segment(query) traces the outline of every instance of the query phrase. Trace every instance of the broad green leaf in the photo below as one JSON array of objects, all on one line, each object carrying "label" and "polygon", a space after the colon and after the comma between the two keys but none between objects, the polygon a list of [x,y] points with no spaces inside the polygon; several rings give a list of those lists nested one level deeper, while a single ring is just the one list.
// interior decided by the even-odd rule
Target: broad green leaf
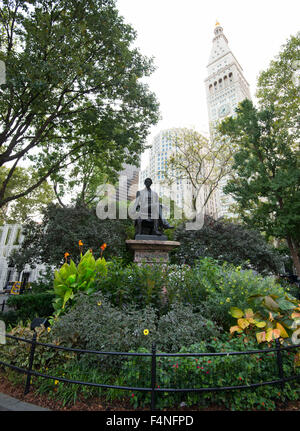
[{"label": "broad green leaf", "polygon": [[258,328],[262,328],[266,326],[266,322],[262,321],[258,321],[260,322],[256,322],[255,324]]},{"label": "broad green leaf", "polygon": [[69,300],[73,293],[73,290],[71,289],[67,289],[66,293],[65,291],[64,299],[62,307],[64,310],[67,301]]},{"label": "broad green leaf", "polygon": [[75,283],[76,279],[76,274],[73,274],[69,276],[66,281],[71,285],[71,284]]},{"label": "broad green leaf", "polygon": [[244,315],[243,311],[236,307],[231,307],[230,309],[230,313],[233,317],[238,318],[244,317],[242,316]]},{"label": "broad green leaf", "polygon": [[67,287],[65,285],[59,284],[61,285],[54,286],[54,291],[56,295],[63,297],[65,294]]},{"label": "broad green leaf", "polygon": [[264,297],[264,301],[266,308],[267,308],[272,311],[277,311],[279,308],[278,304],[273,299],[270,295]]},{"label": "broad green leaf", "polygon": [[247,319],[241,318],[237,320],[238,326],[242,328],[243,329],[244,329],[250,325],[249,321]]},{"label": "broad green leaf", "polygon": [[70,270],[73,272],[71,273],[77,274],[77,269],[76,265],[72,259],[70,261]]}]

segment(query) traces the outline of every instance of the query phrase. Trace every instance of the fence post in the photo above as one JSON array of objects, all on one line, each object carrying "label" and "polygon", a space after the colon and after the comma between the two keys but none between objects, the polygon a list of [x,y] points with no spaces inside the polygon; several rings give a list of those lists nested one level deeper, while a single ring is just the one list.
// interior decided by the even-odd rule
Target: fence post
[{"label": "fence post", "polygon": [[[277,360],[278,370],[280,379],[284,379],[283,365],[282,360],[281,346],[279,340],[277,339],[275,339],[276,348]],[[282,380],[280,384],[282,391],[284,388],[284,383]]]},{"label": "fence post", "polygon": [[34,330],[33,338],[32,339],[30,352],[29,363],[28,371],[27,375],[26,384],[24,392],[24,395],[28,394],[30,389],[31,377],[31,373],[33,365],[34,357],[34,356],[36,345],[37,334]]},{"label": "fence post", "polygon": [[152,345],[152,357],[151,376],[151,410],[154,411],[155,409],[155,393],[156,375],[156,345],[154,342]]}]

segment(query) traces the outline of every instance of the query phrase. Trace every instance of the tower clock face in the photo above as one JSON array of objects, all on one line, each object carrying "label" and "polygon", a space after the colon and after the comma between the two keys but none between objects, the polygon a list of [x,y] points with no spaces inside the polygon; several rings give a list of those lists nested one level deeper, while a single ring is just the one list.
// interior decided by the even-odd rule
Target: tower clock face
[{"label": "tower clock face", "polygon": [[219,113],[218,111],[219,117],[223,117],[229,114],[230,112],[230,106],[228,104],[224,104],[226,105],[222,105],[219,109]]}]

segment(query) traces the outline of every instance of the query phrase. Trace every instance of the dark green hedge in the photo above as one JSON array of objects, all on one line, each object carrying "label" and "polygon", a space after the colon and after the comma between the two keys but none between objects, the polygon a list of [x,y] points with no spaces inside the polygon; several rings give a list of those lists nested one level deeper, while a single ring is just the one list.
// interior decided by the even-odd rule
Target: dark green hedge
[{"label": "dark green hedge", "polygon": [[35,294],[29,293],[17,296],[10,296],[7,301],[7,305],[13,309],[17,315],[17,321],[21,321],[25,322],[32,319],[36,317],[48,317],[52,315],[54,311],[52,304],[55,294],[46,292],[48,293],[39,293]]}]

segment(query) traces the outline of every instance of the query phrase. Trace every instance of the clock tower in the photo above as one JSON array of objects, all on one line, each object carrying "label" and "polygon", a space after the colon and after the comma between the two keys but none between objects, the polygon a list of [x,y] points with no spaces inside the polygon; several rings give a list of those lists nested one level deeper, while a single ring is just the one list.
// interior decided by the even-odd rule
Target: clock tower
[{"label": "clock tower", "polygon": [[[219,22],[216,22],[212,47],[207,68],[208,72],[208,76],[205,81],[207,101],[209,124],[211,139],[214,137],[214,130],[218,122],[222,121],[225,117],[235,115],[235,110],[238,104],[246,98],[251,99],[249,85],[243,74],[243,69],[229,47],[227,39],[223,32],[223,29]],[[230,197],[223,194],[222,189],[226,182],[225,179],[220,185],[217,198],[218,204],[218,216],[230,215],[227,209],[229,204],[232,203]]]}]

